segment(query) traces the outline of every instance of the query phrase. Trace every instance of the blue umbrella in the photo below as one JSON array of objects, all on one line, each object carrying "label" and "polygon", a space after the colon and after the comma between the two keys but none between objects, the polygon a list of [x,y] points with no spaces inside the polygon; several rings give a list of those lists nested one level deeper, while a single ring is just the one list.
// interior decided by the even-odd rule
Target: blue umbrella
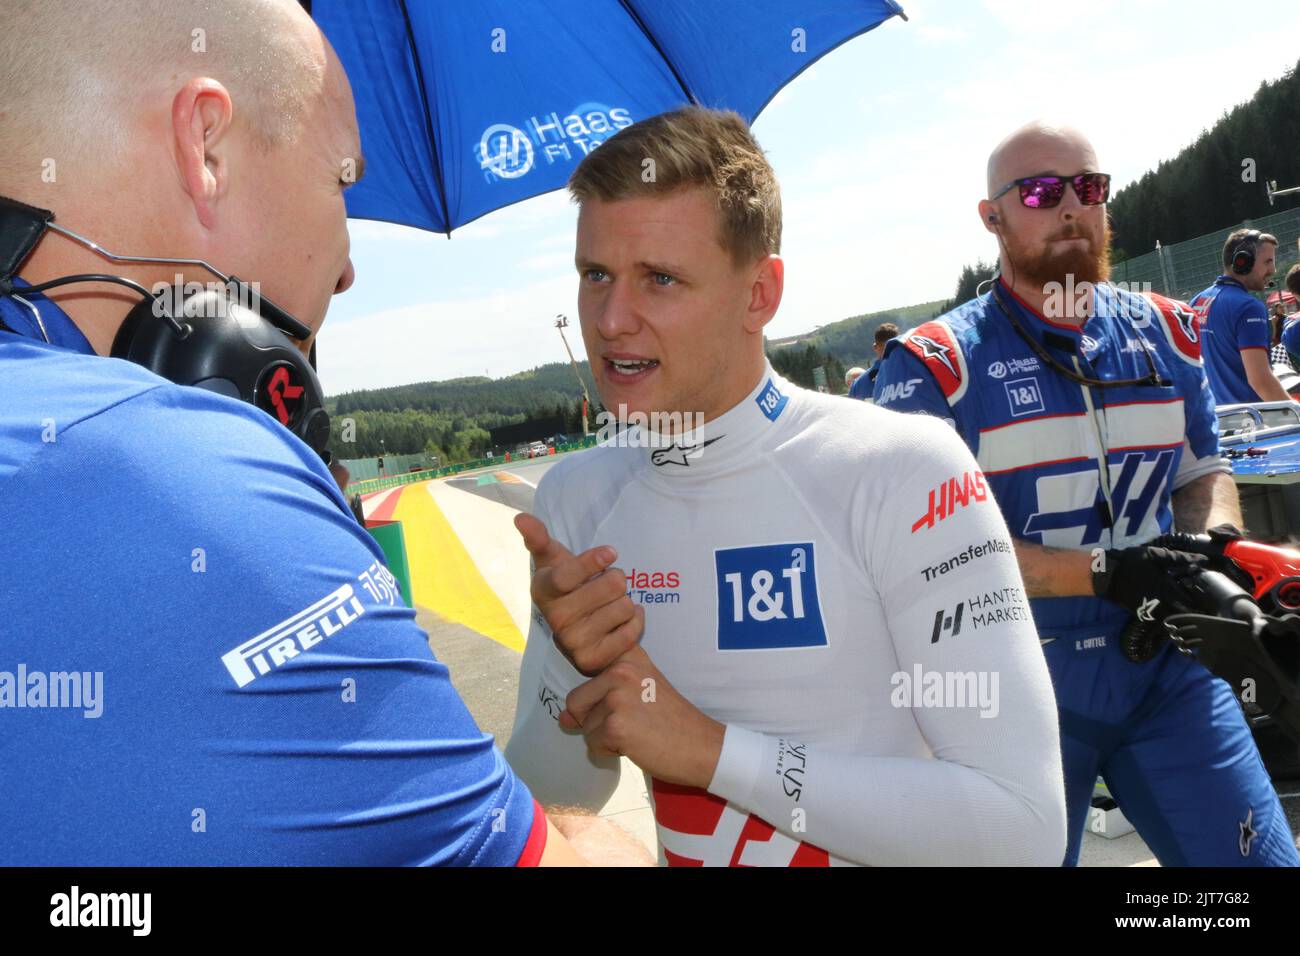
[{"label": "blue umbrella", "polygon": [[496,209],[562,187],[585,154],[626,125],[688,103],[735,110],[750,122],[782,87],[831,49],[903,12],[892,0],[533,0],[313,0],[310,11],[340,57],[354,89],[367,173],[347,194],[348,215],[447,233]]}]

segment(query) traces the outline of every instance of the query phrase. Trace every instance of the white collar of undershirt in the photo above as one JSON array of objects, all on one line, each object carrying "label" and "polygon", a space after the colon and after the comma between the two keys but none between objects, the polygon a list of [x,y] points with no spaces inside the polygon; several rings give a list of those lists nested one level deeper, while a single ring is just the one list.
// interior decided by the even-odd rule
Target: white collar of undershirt
[{"label": "white collar of undershirt", "polygon": [[639,426],[629,430],[628,441],[642,444],[637,448],[651,474],[671,480],[706,477],[733,469],[746,463],[777,424],[786,421],[790,415],[789,404],[794,396],[794,388],[765,361],[762,373],[755,385],[743,399],[722,415],[688,430],[678,438],[671,440],[650,434]]}]

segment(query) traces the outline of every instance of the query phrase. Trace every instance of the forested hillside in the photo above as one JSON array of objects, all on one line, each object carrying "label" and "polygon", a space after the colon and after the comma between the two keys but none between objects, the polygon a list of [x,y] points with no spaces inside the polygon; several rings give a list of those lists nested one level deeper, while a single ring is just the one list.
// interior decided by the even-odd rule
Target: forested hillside
[{"label": "forested hillside", "polygon": [[[1265,181],[1276,180],[1280,188],[1300,185],[1300,61],[1295,68],[1276,81],[1263,83],[1250,101],[1227,112],[1192,144],[1114,195],[1108,208],[1113,219],[1116,261],[1151,251],[1157,239],[1166,245],[1204,234],[1238,222],[1279,210],[1268,203]],[[1287,209],[1296,199],[1282,199]]]},{"label": "forested hillside", "polygon": [[[491,447],[488,429],[537,417],[560,416],[570,433],[581,434],[581,389],[569,363],[553,363],[503,378],[472,377],[351,392],[332,397],[326,404],[332,417],[333,447],[342,458],[372,457],[382,453],[401,454],[431,452],[445,464],[479,457]],[[587,362],[579,366],[594,405],[589,417],[594,429],[599,404]]]}]

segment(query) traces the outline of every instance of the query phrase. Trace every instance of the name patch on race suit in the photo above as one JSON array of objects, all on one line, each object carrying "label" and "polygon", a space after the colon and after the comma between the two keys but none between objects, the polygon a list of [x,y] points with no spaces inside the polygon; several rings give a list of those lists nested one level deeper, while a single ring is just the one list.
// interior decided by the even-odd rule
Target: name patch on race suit
[{"label": "name patch on race suit", "polygon": [[818,597],[813,542],[801,542],[715,550],[718,619],[717,646],[719,650],[759,650],[814,647],[828,645]]},{"label": "name patch on race suit", "polygon": [[828,852],[813,845],[793,839],[755,815],[746,813],[719,797],[701,789],[670,784],[652,778],[651,789],[658,837],[668,866],[795,867],[824,867],[832,865]]}]

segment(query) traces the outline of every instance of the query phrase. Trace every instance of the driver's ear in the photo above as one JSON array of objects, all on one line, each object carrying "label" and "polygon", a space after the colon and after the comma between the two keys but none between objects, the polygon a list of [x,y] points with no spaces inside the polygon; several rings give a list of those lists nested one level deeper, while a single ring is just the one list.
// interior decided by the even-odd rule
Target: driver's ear
[{"label": "driver's ear", "polygon": [[745,316],[744,327],[748,332],[760,332],[774,316],[780,304],[783,294],[784,272],[784,263],[780,256],[775,254],[767,254],[755,264],[751,289],[751,300]]}]

